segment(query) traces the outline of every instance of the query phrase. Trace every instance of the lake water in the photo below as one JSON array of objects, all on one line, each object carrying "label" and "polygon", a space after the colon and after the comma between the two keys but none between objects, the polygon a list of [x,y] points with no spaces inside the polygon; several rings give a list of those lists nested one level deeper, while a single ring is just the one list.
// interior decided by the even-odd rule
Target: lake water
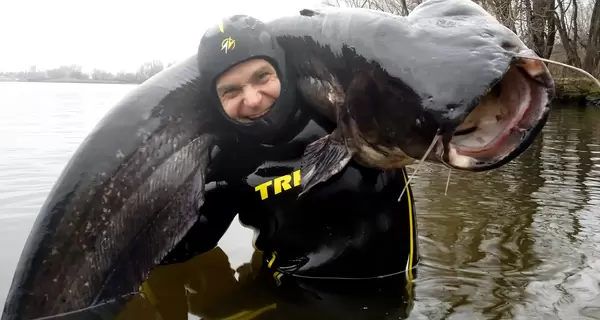
[{"label": "lake water", "polygon": [[[418,213],[419,243],[423,261],[414,284],[414,294],[409,319],[600,319],[600,109],[557,106],[535,144],[517,160],[493,172],[472,174],[452,172],[448,193],[444,195],[448,171],[432,165],[424,168],[413,181]],[[66,162],[86,135],[109,108],[133,87],[128,85],[86,84],[0,83],[0,239],[0,308],[4,302],[16,263],[38,210]],[[219,249],[210,253],[216,261],[222,255],[226,263],[225,274],[238,273],[253,255],[252,232],[243,228],[236,220],[219,244]],[[189,313],[199,315],[184,298],[166,303],[173,309],[189,307]],[[202,303],[210,303],[210,296],[205,299]]]}]

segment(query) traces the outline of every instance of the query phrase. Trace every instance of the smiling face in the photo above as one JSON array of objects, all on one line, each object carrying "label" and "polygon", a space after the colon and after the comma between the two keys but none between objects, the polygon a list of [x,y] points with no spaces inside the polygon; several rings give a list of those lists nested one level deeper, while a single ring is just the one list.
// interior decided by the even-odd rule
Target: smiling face
[{"label": "smiling face", "polygon": [[217,94],[226,114],[233,119],[242,122],[248,122],[267,113],[279,96],[281,85],[275,69],[270,63],[263,59],[251,59],[235,66],[229,69],[218,78],[216,85]]}]

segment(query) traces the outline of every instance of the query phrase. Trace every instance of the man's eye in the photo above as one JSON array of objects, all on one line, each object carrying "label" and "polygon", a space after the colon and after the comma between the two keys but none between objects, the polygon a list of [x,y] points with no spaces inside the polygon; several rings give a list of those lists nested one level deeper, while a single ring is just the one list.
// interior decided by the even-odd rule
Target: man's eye
[{"label": "man's eye", "polygon": [[223,90],[222,96],[229,96],[233,95],[236,91],[235,89],[228,89],[224,91]]},{"label": "man's eye", "polygon": [[268,80],[271,75],[271,73],[269,72],[264,72],[259,75],[259,80],[263,82],[267,80]]}]

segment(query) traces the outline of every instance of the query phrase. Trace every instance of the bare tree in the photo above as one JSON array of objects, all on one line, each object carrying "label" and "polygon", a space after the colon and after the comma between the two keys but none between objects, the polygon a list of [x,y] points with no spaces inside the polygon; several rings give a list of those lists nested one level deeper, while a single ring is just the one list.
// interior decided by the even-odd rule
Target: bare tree
[{"label": "bare tree", "polygon": [[513,6],[513,1],[509,0],[474,0],[474,1],[496,17],[500,23],[512,30],[513,32],[517,33],[515,21],[515,9]]},{"label": "bare tree", "polygon": [[556,36],[556,26],[554,14],[554,6],[555,0],[523,0],[527,11],[527,23],[530,34],[530,40],[528,44],[538,55],[545,58],[549,58],[552,52]]},{"label": "bare tree", "polygon": [[142,81],[142,82],[150,78],[164,69],[164,66],[162,61],[158,60],[152,60],[154,61],[149,61],[142,64],[139,68],[137,74],[138,81]]},{"label": "bare tree", "polygon": [[[565,0],[556,0],[557,6],[557,10],[554,11],[554,20],[559,33],[561,43],[565,51],[566,57],[566,62],[577,67],[581,67],[581,61],[578,52],[578,40],[579,36],[578,27],[578,0],[568,0],[569,2],[565,4]],[[569,10],[571,13],[571,18],[568,17]]]},{"label": "bare tree", "polygon": [[597,73],[598,65],[600,58],[600,0],[595,0],[591,17],[589,25],[587,41],[584,47],[586,51],[586,53],[583,64],[583,68],[588,72]]},{"label": "bare tree", "polygon": [[[593,74],[597,74],[600,61],[600,0],[472,0],[496,17],[498,21],[521,37],[526,44],[540,56],[546,58],[550,58],[559,44],[559,56],[564,56],[564,61],[575,66],[580,67]],[[424,0],[344,0],[345,5],[352,7],[367,8],[405,16]],[[336,1],[339,6],[339,0],[325,0],[329,2]]]}]

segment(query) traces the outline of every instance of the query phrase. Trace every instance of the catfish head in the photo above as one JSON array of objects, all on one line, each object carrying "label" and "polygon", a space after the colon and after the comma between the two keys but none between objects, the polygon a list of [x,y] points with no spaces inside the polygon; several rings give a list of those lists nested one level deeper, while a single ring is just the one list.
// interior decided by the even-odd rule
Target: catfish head
[{"label": "catfish head", "polygon": [[511,60],[510,68],[505,73],[500,81],[490,85],[491,89],[485,95],[473,98],[474,108],[467,108],[458,119],[450,119],[440,124],[440,134],[442,139],[436,144],[434,153],[428,160],[441,163],[451,168],[469,171],[485,171],[497,168],[513,160],[527,150],[544,126],[550,111],[551,101],[554,96],[554,82],[545,65],[538,60],[532,59],[536,55],[532,52],[528,52],[522,57],[516,57]]},{"label": "catfish head", "polygon": [[[475,45],[462,53],[473,62],[456,57],[457,64],[449,67],[459,71],[464,67],[466,72],[450,73],[461,80],[442,79],[434,84],[446,90],[434,93],[423,103],[424,111],[422,126],[431,131],[425,135],[433,141],[432,132],[436,129],[440,139],[433,143],[433,152],[427,156],[424,141],[419,147],[403,146],[412,158],[426,157],[427,161],[440,163],[454,169],[469,171],[485,171],[495,169],[513,160],[529,148],[546,122],[555,93],[555,84],[547,67],[532,50],[525,45],[514,32],[499,23],[495,18],[474,2],[467,0],[430,0],[414,10],[408,18],[423,28],[442,21],[448,26],[439,30],[448,29],[464,35],[466,43],[470,42]],[[461,50],[455,50],[441,42],[441,47],[446,48],[449,55],[461,55]],[[452,86],[454,81],[461,86]],[[478,73],[473,67],[480,68]]]},{"label": "catfish head", "polygon": [[527,150],[546,123],[554,93],[554,82],[547,68],[534,52],[525,45],[514,32],[502,25],[481,7],[470,0],[430,0],[418,6],[406,17],[387,17],[382,15],[373,37],[381,44],[366,61],[371,61],[354,70],[351,81],[344,87],[343,98],[336,109],[337,129],[330,135],[316,141],[306,148],[303,160],[303,192],[324,181],[343,169],[351,159],[366,166],[381,169],[400,168],[420,160],[441,164],[454,169],[479,172],[497,168],[511,161]]}]

